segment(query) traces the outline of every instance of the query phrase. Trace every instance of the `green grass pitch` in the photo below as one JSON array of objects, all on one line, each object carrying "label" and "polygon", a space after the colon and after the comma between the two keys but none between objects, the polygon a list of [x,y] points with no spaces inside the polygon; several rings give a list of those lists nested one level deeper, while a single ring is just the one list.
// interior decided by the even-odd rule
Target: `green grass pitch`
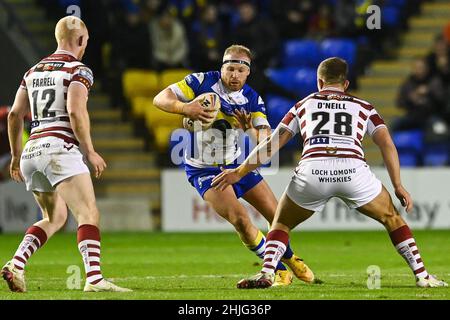
[{"label": "green grass pitch", "polygon": [[[302,256],[323,283],[308,285],[296,279],[290,287],[259,290],[237,290],[236,284],[242,277],[252,275],[259,271],[259,260],[241,244],[237,235],[228,233],[103,233],[102,238],[102,267],[104,275],[116,283],[133,289],[133,293],[84,293],[80,290],[70,290],[65,286],[68,278],[67,268],[71,265],[80,266],[83,277],[84,271],[80,256],[77,250],[75,234],[58,234],[31,258],[26,272],[28,292],[24,294],[10,293],[4,281],[0,281],[0,300],[19,299],[104,299],[201,300],[242,300],[253,299],[257,300],[340,299],[375,300],[408,299],[429,300],[439,299],[450,300],[450,288],[436,288],[430,289],[416,288],[413,276],[409,268],[393,247],[386,232],[298,232],[292,233],[291,241],[294,251]],[[446,280],[450,280],[450,243],[448,230],[433,231],[414,231],[415,238],[428,271]],[[0,264],[10,259],[22,237],[20,234],[2,234],[0,238]],[[381,289],[367,289],[367,268],[372,264],[381,268]]]}]

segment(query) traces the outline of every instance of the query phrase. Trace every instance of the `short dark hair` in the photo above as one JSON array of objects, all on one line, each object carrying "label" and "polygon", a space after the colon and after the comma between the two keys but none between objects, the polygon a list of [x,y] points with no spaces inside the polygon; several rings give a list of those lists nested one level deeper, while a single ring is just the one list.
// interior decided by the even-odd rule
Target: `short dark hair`
[{"label": "short dark hair", "polygon": [[323,80],[327,84],[343,84],[347,80],[348,66],[347,62],[345,60],[338,57],[331,57],[321,62],[318,68],[318,77]]}]

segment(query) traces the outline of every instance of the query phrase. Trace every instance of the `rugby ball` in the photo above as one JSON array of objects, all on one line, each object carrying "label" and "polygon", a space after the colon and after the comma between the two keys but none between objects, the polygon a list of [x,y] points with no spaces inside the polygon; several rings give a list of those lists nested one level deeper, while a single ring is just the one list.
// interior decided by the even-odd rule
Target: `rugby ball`
[{"label": "rugby ball", "polygon": [[209,92],[200,95],[193,100],[195,101],[199,101],[200,105],[205,109],[214,111],[210,113],[213,117],[209,122],[203,122],[199,120],[194,120],[187,117],[183,117],[183,127],[190,131],[196,131],[209,129],[212,125],[220,109],[221,105],[219,96],[213,92]]}]

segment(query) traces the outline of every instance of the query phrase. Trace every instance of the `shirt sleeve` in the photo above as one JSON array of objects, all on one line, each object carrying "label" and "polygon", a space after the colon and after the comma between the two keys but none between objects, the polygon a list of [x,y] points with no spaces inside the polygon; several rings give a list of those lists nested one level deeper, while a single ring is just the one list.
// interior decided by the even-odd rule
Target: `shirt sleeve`
[{"label": "shirt sleeve", "polygon": [[384,120],[381,117],[377,112],[375,109],[372,109],[370,114],[368,118],[367,131],[370,136],[372,136],[375,132],[375,131],[379,129],[379,128],[386,127]]},{"label": "shirt sleeve", "polygon": [[281,125],[293,133],[293,135],[297,134],[300,130],[299,129],[299,125],[297,119],[297,112],[295,104],[288,112],[281,121],[280,124]]},{"label": "shirt sleeve", "polygon": [[22,79],[19,87],[22,89],[27,90],[26,82],[26,78],[28,75],[30,71],[27,71],[24,75]]},{"label": "shirt sleeve", "polygon": [[177,97],[180,100],[184,102],[188,102],[194,99],[198,95],[200,87],[203,82],[205,78],[205,73],[195,73],[187,76],[182,80],[169,86],[172,91]]},{"label": "shirt sleeve", "polygon": [[262,126],[266,126],[270,127],[270,125],[267,119],[266,110],[266,108],[263,99],[259,96],[257,96],[256,102],[251,105],[250,110],[252,118],[252,123],[254,127]]},{"label": "shirt sleeve", "polygon": [[87,89],[89,91],[94,83],[94,78],[93,73],[91,69],[85,66],[79,66],[74,72],[72,76],[71,82],[76,82],[81,84],[85,86]]}]

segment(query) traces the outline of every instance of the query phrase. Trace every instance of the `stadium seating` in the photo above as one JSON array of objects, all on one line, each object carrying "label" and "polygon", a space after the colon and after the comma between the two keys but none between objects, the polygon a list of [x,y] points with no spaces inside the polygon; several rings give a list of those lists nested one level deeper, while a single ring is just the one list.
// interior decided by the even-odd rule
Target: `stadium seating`
[{"label": "stadium seating", "polygon": [[135,97],[131,98],[131,110],[133,117],[138,118],[143,118],[145,115],[145,111],[151,101],[151,98],[140,96]]},{"label": "stadium seating", "polygon": [[291,40],[285,42],[282,57],[282,65],[285,67],[317,67],[321,60],[321,53],[319,45],[316,41],[312,40]]},{"label": "stadium seating", "polygon": [[346,60],[350,67],[354,65],[356,58],[356,45],[353,40],[348,39],[330,38],[322,41],[320,45],[321,50],[322,54],[322,60],[327,58],[336,56]]},{"label": "stadium seating", "polygon": [[296,102],[282,97],[274,95],[268,95],[265,100],[265,103],[267,110],[268,121],[272,128],[276,128],[279,123],[290,109]]},{"label": "stadium seating", "polygon": [[138,96],[150,97],[155,95],[159,92],[160,88],[159,77],[158,73],[150,70],[129,69],[125,71],[122,78],[124,95],[127,99],[131,99]]},{"label": "stadium seating", "polygon": [[448,145],[444,144],[439,144],[441,145],[435,145],[426,147],[425,149],[423,163],[426,166],[444,166],[450,164],[450,149]]},{"label": "stadium seating", "polygon": [[407,0],[384,0],[383,2],[384,6],[394,7],[399,8],[403,8],[406,4]]},{"label": "stadium seating", "polygon": [[181,127],[181,122],[182,116],[174,114],[165,112],[161,110],[154,106],[151,100],[148,100],[145,106],[145,122],[147,127],[151,130],[158,127],[163,126]]},{"label": "stadium seating", "polygon": [[181,121],[182,117],[179,115],[172,114],[162,111],[153,105],[152,98],[141,97],[137,97],[132,99],[132,110],[133,114],[144,118],[147,129],[155,139],[154,144],[161,150],[167,149],[168,145],[168,138],[171,132],[175,129],[181,127]]},{"label": "stadium seating", "polygon": [[383,26],[393,27],[397,27],[401,21],[399,8],[394,6],[386,6],[382,8],[382,15],[381,13]]},{"label": "stadium seating", "polygon": [[403,167],[415,167],[420,165],[420,162],[418,154],[412,151],[408,150],[399,150],[399,155],[400,165]]},{"label": "stadium seating", "polygon": [[310,68],[302,68],[297,70],[294,77],[295,88],[294,92],[299,93],[300,97],[304,97],[310,94],[318,91],[317,84],[317,74],[316,69]]},{"label": "stadium seating", "polygon": [[155,95],[166,87],[183,79],[188,74],[192,72],[190,70],[182,69],[163,70],[160,74],[154,71],[146,70],[130,69],[125,72],[122,79],[123,83],[124,93],[130,104],[133,117],[144,119],[145,125],[148,131],[154,139],[154,143],[160,151],[166,150],[169,145],[169,137],[173,130],[182,126],[181,122],[182,116],[167,113],[160,110],[153,105],[153,99]]},{"label": "stadium seating", "polygon": [[393,133],[393,141],[398,151],[401,166],[416,166],[421,165],[421,156],[424,150],[424,135],[423,131],[419,130],[409,130],[407,131],[401,131]]},{"label": "stadium seating", "polygon": [[[297,101],[290,100],[279,96],[273,95],[267,95],[266,100],[267,113],[269,124],[271,125],[272,129],[276,128],[287,113]],[[289,149],[298,148],[297,138],[293,138],[287,143],[285,147]]]},{"label": "stadium seating", "polygon": [[161,90],[172,84],[182,80],[184,79],[184,77],[191,73],[192,73],[192,71],[187,69],[169,69],[161,72],[160,77],[160,84]]},{"label": "stadium seating", "polygon": [[399,131],[393,133],[393,140],[398,150],[410,150],[414,152],[419,153],[423,151],[424,139],[424,134],[422,130],[410,130],[406,131]]},{"label": "stadium seating", "polygon": [[269,69],[266,72],[267,76],[275,83],[280,86],[290,91],[295,91],[296,87],[296,85],[292,79],[294,78],[298,68],[294,67],[290,67],[292,68]]}]

